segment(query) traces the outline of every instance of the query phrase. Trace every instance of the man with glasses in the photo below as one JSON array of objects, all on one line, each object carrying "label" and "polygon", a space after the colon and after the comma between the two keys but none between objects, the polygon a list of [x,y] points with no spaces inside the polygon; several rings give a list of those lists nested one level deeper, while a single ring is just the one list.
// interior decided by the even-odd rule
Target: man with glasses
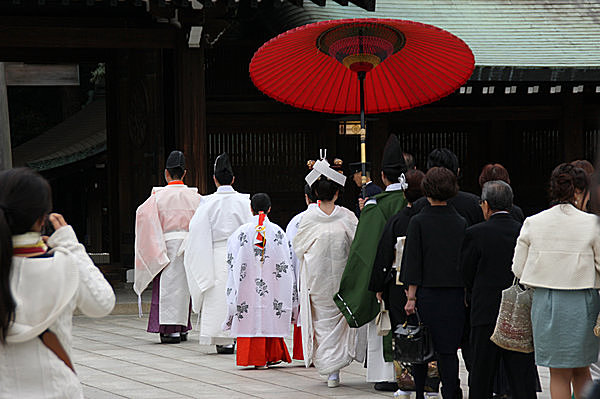
[{"label": "man with glasses", "polygon": [[472,357],[472,365],[469,386],[469,398],[491,398],[493,394],[493,382],[502,358],[513,399],[536,398],[534,355],[505,350],[490,341],[499,311],[502,291],[512,285],[514,276],[511,270],[514,249],[522,225],[509,214],[512,207],[513,195],[511,187],[505,182],[497,180],[484,183],[480,204],[486,221],[469,227],[466,231],[460,258],[460,266],[466,287],[472,293],[470,310],[471,324],[470,338]]}]

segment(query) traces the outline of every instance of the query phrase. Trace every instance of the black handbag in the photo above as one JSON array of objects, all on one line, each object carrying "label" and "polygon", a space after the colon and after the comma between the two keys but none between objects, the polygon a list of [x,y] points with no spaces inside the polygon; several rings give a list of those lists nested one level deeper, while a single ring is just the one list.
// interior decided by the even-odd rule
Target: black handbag
[{"label": "black handbag", "polygon": [[394,355],[396,361],[415,364],[426,364],[434,358],[434,349],[431,334],[428,326],[422,324],[418,312],[415,312],[417,323],[410,323],[408,316],[405,323],[397,327],[394,333]]}]

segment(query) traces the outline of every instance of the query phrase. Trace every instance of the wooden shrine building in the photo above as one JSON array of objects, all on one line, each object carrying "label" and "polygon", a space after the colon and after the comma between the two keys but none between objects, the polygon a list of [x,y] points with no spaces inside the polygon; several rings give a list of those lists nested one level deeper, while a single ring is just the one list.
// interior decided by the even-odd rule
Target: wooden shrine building
[{"label": "wooden shrine building", "polygon": [[[477,178],[484,163],[501,162],[510,172],[517,203],[530,215],[547,205],[546,185],[551,169],[560,162],[581,159],[594,160],[600,129],[600,28],[597,23],[600,7],[593,2],[578,2],[576,8],[565,2],[514,0],[434,1],[400,0],[338,0],[334,1],[270,0],[13,0],[0,2],[0,62],[33,65],[63,64],[78,65],[82,77],[88,65],[101,65],[101,77],[92,84],[81,79],[78,95],[71,89],[57,91],[56,103],[37,107],[61,107],[60,116],[41,133],[13,143],[15,165],[28,165],[41,171],[53,184],[56,210],[64,212],[91,253],[108,253],[106,271],[123,281],[125,269],[132,268],[135,210],[155,185],[162,185],[165,156],[173,149],[184,150],[188,164],[187,184],[198,186],[202,194],[214,191],[211,170],[216,155],[226,150],[233,159],[237,190],[244,192],[267,192],[273,197],[273,220],[284,226],[293,215],[303,209],[302,189],[307,160],[316,158],[320,147],[348,163],[359,160],[358,137],[342,126],[355,118],[307,112],[278,103],[257,91],[248,77],[248,65],[252,55],[265,41],[294,26],[326,19],[369,17],[410,19],[439,26],[467,41],[476,56],[476,69],[470,81],[452,96],[431,105],[399,113],[368,116],[368,157],[373,163],[374,175],[378,176],[382,149],[389,134],[398,134],[406,151],[414,154],[421,169],[429,152],[434,147],[449,147],[461,158],[462,188],[479,194]],[[38,99],[24,95],[8,83],[11,128],[27,131],[27,112]],[[344,197],[350,207],[358,188],[349,183]],[[73,99],[85,91],[90,93],[88,100]]]}]

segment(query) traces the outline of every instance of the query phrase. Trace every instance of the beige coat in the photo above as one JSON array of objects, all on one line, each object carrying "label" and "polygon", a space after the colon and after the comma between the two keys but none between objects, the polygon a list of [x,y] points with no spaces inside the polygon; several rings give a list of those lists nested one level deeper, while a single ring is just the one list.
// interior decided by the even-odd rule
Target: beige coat
[{"label": "beige coat", "polygon": [[584,289],[593,288],[600,289],[600,221],[597,216],[585,213],[568,204],[560,204],[526,219],[521,230],[514,253],[512,269],[514,274],[520,279],[521,283],[534,287],[541,287],[555,289]]}]

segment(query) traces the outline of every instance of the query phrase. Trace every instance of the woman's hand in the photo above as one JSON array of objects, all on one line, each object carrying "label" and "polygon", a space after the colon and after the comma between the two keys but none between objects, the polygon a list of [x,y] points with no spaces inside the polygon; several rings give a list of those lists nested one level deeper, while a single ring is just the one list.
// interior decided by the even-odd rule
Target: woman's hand
[{"label": "woman's hand", "polygon": [[416,305],[416,300],[412,299],[413,300],[407,300],[407,302],[404,309],[407,315],[410,315],[415,313]]},{"label": "woman's hand", "polygon": [[57,230],[60,228],[68,225],[64,218],[61,214],[55,213],[51,213],[48,218],[55,230]]},{"label": "woman's hand", "polygon": [[378,292],[377,291],[376,296],[378,303],[381,303],[383,299],[382,298],[382,293],[384,292]]},{"label": "woman's hand", "polygon": [[[63,216],[57,213],[49,214],[42,230],[42,240],[46,243],[48,242],[49,236],[53,234],[53,232],[57,230],[62,227],[66,226],[67,224]],[[50,229],[50,225],[52,226]]]},{"label": "woman's hand", "polygon": [[362,211],[368,198],[367,199],[359,198],[358,201],[359,206],[359,210]]}]

